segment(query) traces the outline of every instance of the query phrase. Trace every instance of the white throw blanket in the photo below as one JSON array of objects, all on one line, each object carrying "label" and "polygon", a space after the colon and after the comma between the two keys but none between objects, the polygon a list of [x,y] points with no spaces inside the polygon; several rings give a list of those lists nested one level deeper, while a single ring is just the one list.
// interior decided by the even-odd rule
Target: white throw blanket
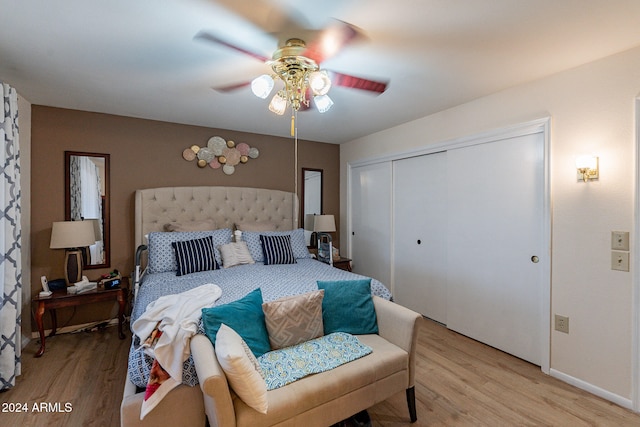
[{"label": "white throw blanket", "polygon": [[[133,332],[138,336],[145,347],[144,351],[155,359],[162,369],[171,377],[159,382],[162,384],[151,392],[148,386],[142,406],[140,420],[153,409],[169,391],[182,383],[183,362],[189,357],[190,351],[189,345],[190,339],[196,332],[203,308],[212,306],[222,294],[220,287],[214,284],[206,284],[179,294],[164,296],[149,304],[144,312],[132,325]],[[161,333],[154,345],[145,343],[157,328]]]}]

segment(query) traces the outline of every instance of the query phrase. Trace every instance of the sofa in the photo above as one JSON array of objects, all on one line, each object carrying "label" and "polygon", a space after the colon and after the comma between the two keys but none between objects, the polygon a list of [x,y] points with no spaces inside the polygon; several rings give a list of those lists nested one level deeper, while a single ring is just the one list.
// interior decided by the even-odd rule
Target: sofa
[{"label": "sofa", "polygon": [[263,414],[251,408],[236,395],[230,387],[210,340],[204,335],[193,336],[190,344],[203,398],[205,412],[211,427],[254,426],[329,426],[383,401],[400,392],[405,391],[407,400],[409,420],[414,423],[417,419],[414,388],[416,344],[420,315],[406,308],[381,298],[373,296],[373,300],[377,318],[379,334],[358,335],[358,339],[373,350],[370,354],[325,372],[311,375],[284,386],[267,392],[268,411]]}]

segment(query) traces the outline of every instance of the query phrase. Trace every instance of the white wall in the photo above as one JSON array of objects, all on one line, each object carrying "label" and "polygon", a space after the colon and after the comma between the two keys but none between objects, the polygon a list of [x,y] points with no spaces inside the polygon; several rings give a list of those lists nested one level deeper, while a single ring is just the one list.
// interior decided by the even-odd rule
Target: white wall
[{"label": "white wall", "polygon": [[[473,101],[469,103],[368,136],[341,145],[341,216],[346,219],[348,182],[347,167],[349,162],[382,156],[550,116],[551,124],[552,256],[552,312],[570,317],[570,333],[551,332],[551,369],[567,379],[574,379],[626,406],[632,406],[632,273],[610,270],[610,231],[617,230],[633,231],[635,142],[634,135],[635,99],[640,90],[640,47],[616,55]],[[600,181],[585,183],[576,181],[575,157],[585,153],[600,156]],[[347,250],[346,221],[341,221],[341,241]],[[632,242],[631,257],[637,256]]]}]

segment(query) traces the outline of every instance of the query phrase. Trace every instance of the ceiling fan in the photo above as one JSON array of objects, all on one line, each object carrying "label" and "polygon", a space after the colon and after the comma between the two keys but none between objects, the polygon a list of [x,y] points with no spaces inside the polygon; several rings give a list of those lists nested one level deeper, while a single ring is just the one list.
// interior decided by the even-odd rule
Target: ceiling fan
[{"label": "ceiling fan", "polygon": [[353,88],[379,94],[386,90],[388,82],[371,80],[320,68],[320,63],[337,54],[340,50],[353,41],[361,34],[357,28],[350,24],[340,21],[335,21],[330,25],[319,32],[309,43],[300,38],[290,37],[275,50],[270,58],[238,46],[206,31],[200,31],[194,38],[219,44],[250,56],[268,64],[272,70],[272,74],[264,74],[248,82],[213,88],[218,91],[225,92],[245,87],[250,85],[253,93],[264,100],[272,92],[276,83],[282,82],[282,88],[275,93],[269,105],[269,110],[281,116],[289,106],[292,110],[292,136],[294,132],[294,119],[297,112],[311,108],[309,104],[314,104],[318,111],[323,113],[329,110],[333,103],[328,93],[332,85]]}]

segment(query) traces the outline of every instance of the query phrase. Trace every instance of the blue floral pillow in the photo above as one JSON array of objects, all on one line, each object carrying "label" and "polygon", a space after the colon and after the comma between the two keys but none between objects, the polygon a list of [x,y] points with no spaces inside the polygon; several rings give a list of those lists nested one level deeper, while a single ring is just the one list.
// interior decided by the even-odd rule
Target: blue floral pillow
[{"label": "blue floral pillow", "polygon": [[147,271],[149,274],[166,272],[177,271],[177,264],[172,243],[182,241],[204,238],[209,236],[213,236],[215,258],[218,265],[222,264],[221,254],[217,248],[232,241],[232,230],[228,228],[209,231],[179,232],[151,232],[148,236],[148,251],[149,255]]}]

